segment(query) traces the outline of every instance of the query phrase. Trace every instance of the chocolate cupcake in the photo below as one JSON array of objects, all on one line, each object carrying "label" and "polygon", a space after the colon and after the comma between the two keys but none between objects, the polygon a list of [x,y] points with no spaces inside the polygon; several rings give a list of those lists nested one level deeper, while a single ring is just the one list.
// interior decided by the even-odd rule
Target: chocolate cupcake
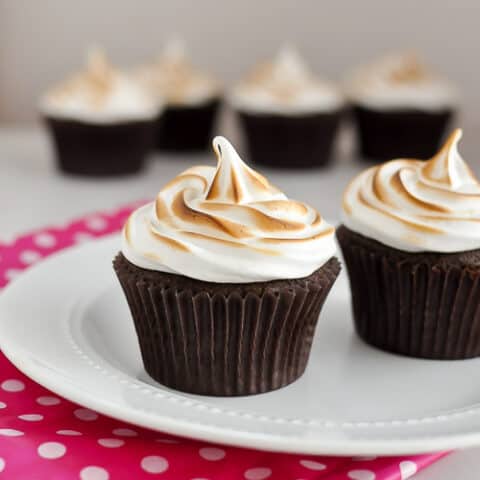
[{"label": "chocolate cupcake", "polygon": [[346,92],[352,104],[355,123],[357,128],[360,152],[365,160],[385,160],[393,158],[414,158],[427,159],[434,155],[438,148],[457,106],[458,98],[457,92],[447,80],[433,73],[412,53],[401,53],[387,56],[355,71],[347,82]]},{"label": "chocolate cupcake", "polygon": [[288,48],[282,49],[273,61],[262,64],[252,71],[248,77],[234,88],[230,96],[230,101],[243,127],[251,160],[256,163],[274,167],[293,168],[307,168],[325,166],[331,158],[332,147],[339,126],[343,105],[342,97],[335,87],[313,75],[295,50]]},{"label": "chocolate cupcake", "polygon": [[102,52],[97,50],[89,52],[87,70],[74,76],[45,95],[41,100],[40,109],[52,136],[58,167],[66,173],[90,176],[108,176],[129,174],[139,171],[144,164],[145,157],[152,147],[154,129],[161,111],[161,104],[156,100],[136,81],[132,77],[118,71],[109,64]]},{"label": "chocolate cupcake", "polygon": [[156,142],[157,149],[169,152],[200,152],[208,149],[216,117],[221,101],[221,88],[219,82],[212,76],[198,69],[192,65],[186,55],[183,43],[178,40],[171,40],[165,47],[163,52],[158,61],[150,65],[140,68],[137,73],[138,77],[150,91],[162,101],[165,100],[166,106],[164,113],[157,125]]},{"label": "chocolate cupcake", "polygon": [[343,206],[344,224],[336,231],[349,274],[355,324],[358,334],[368,343],[384,350],[409,356],[443,360],[468,358],[480,356],[480,184],[458,153],[457,147],[462,131],[456,130],[437,154],[427,162],[403,159],[393,160],[365,171],[352,181],[345,193]]},{"label": "chocolate cupcake", "polygon": [[167,387],[191,393],[222,396],[247,395],[265,392],[285,386],[301,376],[306,367],[319,313],[340,269],[335,253],[334,229],[310,206],[290,199],[242,162],[231,144],[224,137],[216,137],[213,142],[218,159],[217,168],[206,166],[194,167],[185,171],[165,186],[153,203],[140,208],[131,215],[124,228],[121,251],[114,260],[114,267],[127,299],[135,325],[145,368],[152,378]]}]

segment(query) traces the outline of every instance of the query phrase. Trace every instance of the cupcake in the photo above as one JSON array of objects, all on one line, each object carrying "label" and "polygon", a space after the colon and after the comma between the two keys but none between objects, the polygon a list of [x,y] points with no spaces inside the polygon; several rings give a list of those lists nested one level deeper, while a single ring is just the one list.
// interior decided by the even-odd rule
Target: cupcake
[{"label": "cupcake", "polygon": [[336,87],[314,76],[297,52],[290,48],[283,48],[273,61],[261,64],[233,89],[230,98],[231,103],[243,127],[251,160],[256,163],[274,167],[299,168],[306,168],[324,166],[330,160],[333,142],[338,129],[343,105],[342,97]]},{"label": "cupcake", "polygon": [[343,203],[344,223],[336,230],[350,279],[355,326],[360,337],[370,344],[387,351],[414,357],[443,360],[462,359],[480,356],[480,184],[458,153],[457,146],[462,134],[461,130],[455,130],[441,150],[428,161],[397,159],[366,170],[353,180],[345,191]]},{"label": "cupcake", "polygon": [[89,52],[86,71],[75,75],[46,94],[41,100],[40,109],[51,133],[56,153],[58,167],[64,172],[90,176],[106,176],[128,174],[136,172],[143,166],[146,155],[152,146],[153,134],[161,106],[139,83],[129,76],[113,68],[107,61],[102,52],[95,50]]},{"label": "cupcake", "polygon": [[208,149],[217,112],[219,108],[221,97],[221,90],[219,82],[212,76],[194,67],[187,58],[183,43],[177,40],[171,40],[166,46],[162,54],[156,63],[140,68],[137,73],[139,78],[155,96],[166,102],[166,108],[157,126],[156,145],[159,150],[171,152],[200,152]]},{"label": "cupcake", "polygon": [[403,157],[427,159],[434,155],[438,149],[448,124],[456,110],[458,99],[457,92],[448,81],[430,71],[413,53],[403,53],[390,55],[355,71],[347,83],[346,90],[353,107],[353,113],[358,132],[360,151],[364,158],[372,160],[384,160]]},{"label": "cupcake", "polygon": [[319,313],[340,269],[335,253],[334,229],[324,221],[316,210],[301,202],[290,200],[263,177],[243,163],[230,143],[224,137],[215,137],[213,146],[218,158],[217,167],[199,166],[188,169],[166,185],[152,203],[138,209],[130,216],[123,230],[121,251],[114,260],[114,268],[127,299],[136,329],[145,368],[152,378],[165,386],[190,393],[225,396],[257,394],[280,388],[300,378],[306,367]]}]

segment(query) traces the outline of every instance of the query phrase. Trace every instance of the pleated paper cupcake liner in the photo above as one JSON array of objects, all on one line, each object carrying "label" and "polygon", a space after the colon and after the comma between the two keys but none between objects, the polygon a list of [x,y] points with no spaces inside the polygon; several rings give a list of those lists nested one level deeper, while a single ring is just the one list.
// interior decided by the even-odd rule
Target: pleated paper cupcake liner
[{"label": "pleated paper cupcake liner", "polygon": [[180,276],[145,270],[134,266],[119,253],[114,262],[114,267],[127,298],[135,325],[145,368],[152,378],[164,385],[177,390],[198,394],[222,396],[248,395],[275,390],[291,383],[301,376],[306,367],[318,318],[326,297],[341,268],[335,257],[311,276],[301,280],[265,283],[226,285],[197,281]]},{"label": "pleated paper cupcake liner", "polygon": [[244,130],[250,158],[252,162],[272,167],[285,168],[313,168],[327,165],[331,159],[332,148],[343,112],[339,111],[333,111],[326,113],[298,115],[293,116],[268,114],[239,113],[239,118]]},{"label": "pleated paper cupcake liner", "polygon": [[379,251],[367,242],[359,240],[360,236],[341,226],[336,232],[343,254],[350,280],[355,327],[360,337],[369,344],[387,351],[413,357],[443,360],[464,359],[480,356],[480,270],[445,262],[432,262],[428,255],[423,262],[420,255],[391,249],[392,253],[387,255],[385,248]]}]

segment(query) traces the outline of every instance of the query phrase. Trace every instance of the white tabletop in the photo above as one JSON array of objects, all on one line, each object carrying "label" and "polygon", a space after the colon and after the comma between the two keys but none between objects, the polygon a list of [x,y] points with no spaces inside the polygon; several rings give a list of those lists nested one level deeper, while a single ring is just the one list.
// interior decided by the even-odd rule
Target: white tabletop
[{"label": "white tabletop", "polygon": [[[162,185],[182,170],[196,163],[216,163],[213,154],[190,157],[152,157],[143,173],[137,176],[119,179],[97,180],[66,177],[56,172],[48,139],[43,131],[37,128],[2,128],[0,132],[0,203],[2,207],[0,217],[0,239],[10,239],[18,234],[46,225],[60,225],[73,217],[100,210],[108,211],[131,201],[153,197]],[[303,172],[263,170],[269,179],[292,197],[308,202],[319,209],[325,217],[334,221],[338,216],[342,191],[352,176],[365,165],[351,160],[347,154],[350,142],[347,137],[333,166],[325,170]],[[480,467],[480,448],[454,453],[415,477],[419,480],[477,480]],[[475,141],[468,144],[472,152]]]}]

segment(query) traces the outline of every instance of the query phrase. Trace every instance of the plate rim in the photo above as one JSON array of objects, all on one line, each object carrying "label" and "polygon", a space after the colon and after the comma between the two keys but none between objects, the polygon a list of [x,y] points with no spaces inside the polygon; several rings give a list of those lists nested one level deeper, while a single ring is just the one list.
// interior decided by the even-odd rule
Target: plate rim
[{"label": "plate rim", "polygon": [[[148,414],[139,410],[125,411],[123,407],[87,392],[74,382],[62,383],[60,374],[46,371],[35,363],[29,361],[30,355],[21,355],[25,352],[18,341],[10,343],[5,335],[5,322],[0,322],[0,347],[8,359],[21,371],[36,382],[64,398],[122,422],[126,422],[159,432],[172,434],[204,441],[246,448],[252,448],[269,451],[303,454],[344,455],[375,455],[416,454],[480,445],[480,431],[466,432],[434,436],[430,435],[398,438],[388,442],[383,439],[370,439],[334,441],[330,439],[284,438],[274,434],[251,432],[242,432],[226,427],[211,426],[207,424],[181,420],[158,414]],[[119,235],[111,234],[95,241],[65,249],[55,253],[30,268],[0,292],[0,313],[4,302],[14,291],[22,288],[22,284],[31,273],[48,267],[50,263],[65,255],[75,255],[79,250],[100,248],[100,244],[108,244]],[[152,415],[157,419],[152,426]],[[477,417],[480,412],[474,412]]]}]

